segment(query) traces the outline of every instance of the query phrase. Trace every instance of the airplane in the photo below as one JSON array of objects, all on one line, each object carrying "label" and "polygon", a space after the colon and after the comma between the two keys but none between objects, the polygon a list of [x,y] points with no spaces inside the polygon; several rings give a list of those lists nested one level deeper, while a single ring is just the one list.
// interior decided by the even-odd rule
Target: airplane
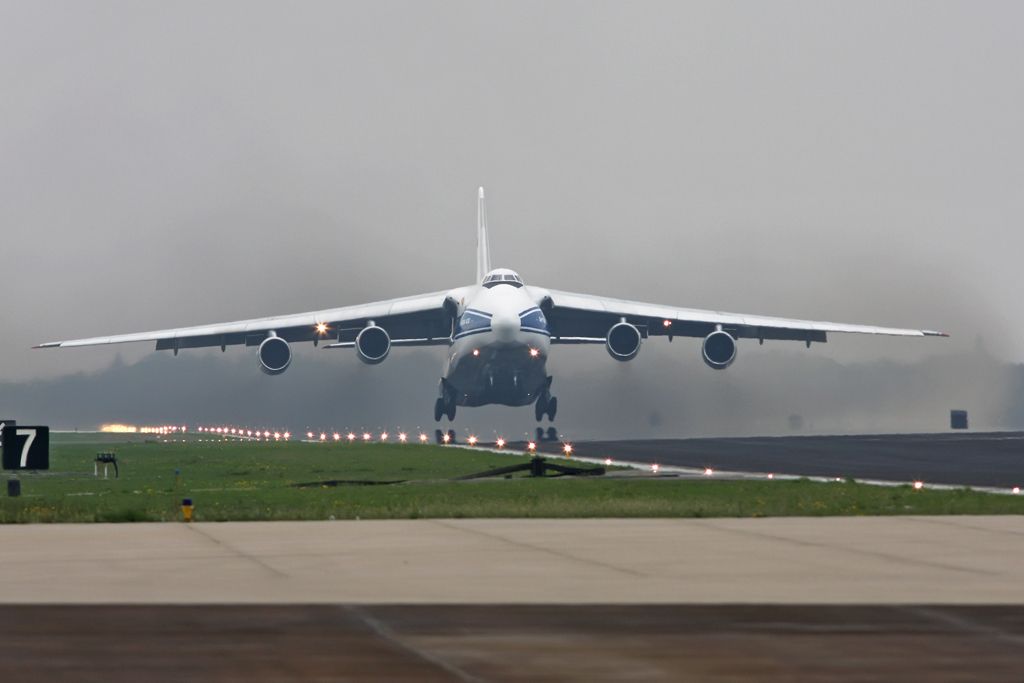
[{"label": "airplane", "polygon": [[447,355],[434,408],[434,420],[455,420],[457,406],[473,407],[494,404],[517,407],[533,405],[536,421],[554,420],[559,407],[546,366],[550,350],[554,345],[603,344],[612,358],[623,363],[635,359],[645,338],[701,338],[700,354],[705,364],[715,370],[726,370],[736,359],[739,339],[802,341],[807,345],[826,342],[830,332],[914,337],[949,336],[938,331],[845,324],[730,313],[652,304],[555,290],[526,284],[515,270],[492,267],[488,239],[485,195],[483,187],[478,189],[476,283],[443,291],[313,312],[146,332],[44,343],[33,348],[61,348],[153,341],[157,350],[171,350],[176,356],[180,349],[241,345],[255,347],[259,368],[269,376],[286,372],[292,361],[292,343],[309,342],[332,349],[352,348],[361,362],[371,365],[382,363],[395,347],[446,346]]}]

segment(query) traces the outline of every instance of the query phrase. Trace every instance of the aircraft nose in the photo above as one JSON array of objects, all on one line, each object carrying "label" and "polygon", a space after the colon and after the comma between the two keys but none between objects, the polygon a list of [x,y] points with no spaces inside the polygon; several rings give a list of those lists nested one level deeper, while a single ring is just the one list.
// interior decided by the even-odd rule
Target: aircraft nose
[{"label": "aircraft nose", "polygon": [[492,318],[492,329],[497,339],[504,342],[513,341],[520,328],[520,321],[518,316],[507,314],[495,314]]}]

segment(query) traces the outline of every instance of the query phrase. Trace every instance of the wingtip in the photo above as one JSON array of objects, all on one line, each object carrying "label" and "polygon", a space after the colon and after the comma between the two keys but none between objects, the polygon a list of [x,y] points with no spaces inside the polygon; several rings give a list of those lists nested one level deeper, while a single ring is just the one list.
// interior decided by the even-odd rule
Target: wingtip
[{"label": "wingtip", "polygon": [[950,334],[945,332],[930,330],[925,330],[924,332],[925,336],[932,336],[945,338],[949,338]]},{"label": "wingtip", "polygon": [[485,197],[485,191],[483,186],[479,186],[481,187],[478,187],[478,199],[484,199]]}]

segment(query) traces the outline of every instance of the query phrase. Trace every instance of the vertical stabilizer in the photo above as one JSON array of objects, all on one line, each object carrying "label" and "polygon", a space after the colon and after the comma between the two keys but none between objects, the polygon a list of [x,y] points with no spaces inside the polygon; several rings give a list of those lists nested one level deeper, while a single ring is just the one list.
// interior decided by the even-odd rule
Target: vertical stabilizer
[{"label": "vertical stabilizer", "polygon": [[487,234],[487,225],[484,187],[479,187],[478,192],[477,223],[478,227],[477,238],[477,283],[479,284],[487,273],[491,270],[491,262],[489,244]]}]

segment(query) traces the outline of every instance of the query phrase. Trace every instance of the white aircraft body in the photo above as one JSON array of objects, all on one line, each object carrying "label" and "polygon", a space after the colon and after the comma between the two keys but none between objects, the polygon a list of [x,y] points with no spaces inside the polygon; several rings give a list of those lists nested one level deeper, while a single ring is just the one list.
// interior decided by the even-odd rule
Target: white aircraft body
[{"label": "white aircraft body", "polygon": [[306,313],[120,335],[45,343],[35,348],[63,348],[146,341],[155,342],[157,351],[204,347],[255,346],[260,369],[271,376],[285,372],[292,361],[291,343],[324,341],[327,348],[354,348],[359,360],[371,365],[383,362],[395,346],[447,346],[448,353],[434,410],[435,420],[454,419],[457,406],[507,405],[518,406],[534,405],[536,420],[554,419],[557,407],[546,365],[553,344],[603,344],[613,359],[626,362],[636,357],[645,338],[702,337],[701,356],[710,368],[724,370],[736,359],[738,339],[785,340],[826,343],[829,332],[916,337],[947,336],[937,331],[843,324],[729,313],[644,303],[567,292],[526,285],[516,272],[502,268],[492,269],[487,234],[484,190],[479,188],[478,205],[477,283],[446,291]]}]

